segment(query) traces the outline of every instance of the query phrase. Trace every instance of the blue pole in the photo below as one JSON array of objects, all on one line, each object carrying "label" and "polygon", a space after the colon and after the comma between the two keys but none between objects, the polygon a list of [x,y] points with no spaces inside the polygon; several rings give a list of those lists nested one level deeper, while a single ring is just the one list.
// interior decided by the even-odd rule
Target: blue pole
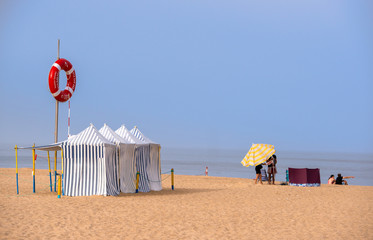
[{"label": "blue pole", "polygon": [[286,170],[286,182],[289,182],[289,172],[290,171]]},{"label": "blue pole", "polygon": [[33,175],[33,193],[35,193],[35,175]]},{"label": "blue pole", "polygon": [[17,194],[19,194],[19,190],[18,181],[18,173],[16,173],[16,178],[17,190]]},{"label": "blue pole", "polygon": [[52,186],[52,181],[51,172],[49,172],[50,182],[50,191],[52,192],[53,191]]},{"label": "blue pole", "polygon": [[61,179],[62,178],[61,180],[62,184],[61,182],[62,188],[62,196],[64,196],[64,179],[63,181],[64,177],[64,174],[62,173]]},{"label": "blue pole", "polygon": [[55,171],[55,177],[54,188],[54,192],[56,192],[56,189],[57,185],[56,187],[57,183],[57,171]]}]

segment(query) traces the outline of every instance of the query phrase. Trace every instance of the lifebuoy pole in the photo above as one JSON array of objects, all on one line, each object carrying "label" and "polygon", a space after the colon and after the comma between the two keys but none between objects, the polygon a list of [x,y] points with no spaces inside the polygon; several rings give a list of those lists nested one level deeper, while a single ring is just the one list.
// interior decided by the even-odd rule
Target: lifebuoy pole
[{"label": "lifebuoy pole", "polygon": [[[58,141],[58,117],[59,107],[59,103],[56,99],[55,117],[55,143],[59,142]],[[58,45],[57,60],[61,59],[60,58],[60,39],[58,39]]]},{"label": "lifebuoy pole", "polygon": [[70,98],[68,101],[68,137],[70,137]]},{"label": "lifebuoy pole", "polygon": [[[59,142],[58,141],[58,118],[59,108],[59,104],[58,100],[56,100],[55,109],[55,143]],[[56,191],[57,173],[57,151],[55,151],[55,185],[54,190]],[[60,39],[58,39],[58,47],[57,56],[57,60],[60,59]]]}]

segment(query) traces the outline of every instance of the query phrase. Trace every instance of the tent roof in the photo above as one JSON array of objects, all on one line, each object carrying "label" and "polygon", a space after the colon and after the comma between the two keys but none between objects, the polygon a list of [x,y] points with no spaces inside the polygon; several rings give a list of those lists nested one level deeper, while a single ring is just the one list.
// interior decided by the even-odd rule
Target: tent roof
[{"label": "tent roof", "polygon": [[104,124],[104,125],[99,131],[106,139],[113,143],[118,144],[122,143],[127,144],[135,144],[125,139],[120,136],[106,124]]},{"label": "tent roof", "polygon": [[33,150],[31,149],[46,151],[60,151],[61,149],[62,142],[60,142],[56,143],[47,145],[31,147],[17,147],[17,149],[22,149]]},{"label": "tent roof", "polygon": [[115,145],[112,143],[107,139],[95,128],[93,124],[90,124],[90,126],[81,132],[79,134],[70,136],[68,139],[61,142],[45,145],[32,147],[17,147],[17,149],[21,149],[32,150],[32,149],[44,151],[60,151],[63,143],[74,144],[88,144],[92,145],[99,144],[111,145]]},{"label": "tent roof", "polygon": [[130,132],[137,138],[141,140],[142,142],[147,143],[158,144],[154,142],[145,136],[137,127],[136,125]]},{"label": "tent roof", "polygon": [[118,135],[131,143],[140,144],[145,144],[145,143],[139,140],[139,139],[132,135],[132,133],[124,126],[126,125],[123,125],[114,132],[118,134]]},{"label": "tent roof", "polygon": [[84,144],[95,145],[99,144],[110,145],[115,145],[112,143],[107,139],[96,129],[92,123],[91,122],[90,126],[78,134],[64,141],[64,143],[71,144]]}]

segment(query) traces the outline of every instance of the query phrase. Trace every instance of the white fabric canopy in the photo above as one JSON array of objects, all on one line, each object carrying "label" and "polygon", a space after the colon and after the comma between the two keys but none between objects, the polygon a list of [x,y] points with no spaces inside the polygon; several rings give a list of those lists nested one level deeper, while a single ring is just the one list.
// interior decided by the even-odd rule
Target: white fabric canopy
[{"label": "white fabric canopy", "polygon": [[135,186],[136,178],[136,174],[135,153],[136,145],[125,139],[120,136],[112,130],[109,126],[105,124],[99,131],[103,136],[111,142],[117,144],[117,152],[116,156],[118,160],[119,165],[118,167],[119,173],[118,173],[120,181],[120,188],[121,192],[128,193],[135,193],[136,189],[136,184]]},{"label": "white fabric canopy", "polygon": [[32,150],[32,149],[44,151],[60,151],[61,149],[62,142],[59,142],[57,143],[46,145],[31,147],[17,147],[17,149],[21,149]]},{"label": "white fabric canopy", "polygon": [[124,126],[126,125],[122,125],[120,128],[115,131],[118,135],[130,142],[134,142],[136,147],[135,152],[135,161],[136,171],[139,172],[139,191],[142,192],[149,192],[151,189],[151,187],[148,174],[150,165],[150,148],[149,144],[147,144],[141,141],[131,134],[129,130]]},{"label": "white fabric canopy", "polygon": [[154,191],[158,191],[162,190],[161,175],[161,171],[160,150],[160,145],[154,142],[148,138],[136,127],[135,127],[129,132],[131,133],[143,143],[148,144],[149,146],[149,155],[150,153],[149,160],[147,169],[147,173],[150,185],[150,189]]},{"label": "white fabric canopy", "polygon": [[100,134],[98,130],[91,124],[90,126],[75,136],[63,142],[62,143],[64,166],[64,189],[65,195],[71,196],[108,195],[118,195],[120,191],[119,184],[119,180],[117,167],[118,165],[116,155],[116,145],[113,144]]}]

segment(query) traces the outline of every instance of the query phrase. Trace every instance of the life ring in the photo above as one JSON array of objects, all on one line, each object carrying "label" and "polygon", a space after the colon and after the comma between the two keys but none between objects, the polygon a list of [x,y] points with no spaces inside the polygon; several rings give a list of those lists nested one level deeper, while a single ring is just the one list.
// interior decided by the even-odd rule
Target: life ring
[{"label": "life ring", "polygon": [[[52,66],[49,73],[49,87],[50,91],[55,99],[60,102],[64,102],[71,98],[76,86],[76,74],[74,69],[72,65],[68,60],[62,58],[58,60],[52,65]],[[66,88],[65,89],[61,91],[59,88],[59,73],[62,69],[66,72],[67,80]]]}]

